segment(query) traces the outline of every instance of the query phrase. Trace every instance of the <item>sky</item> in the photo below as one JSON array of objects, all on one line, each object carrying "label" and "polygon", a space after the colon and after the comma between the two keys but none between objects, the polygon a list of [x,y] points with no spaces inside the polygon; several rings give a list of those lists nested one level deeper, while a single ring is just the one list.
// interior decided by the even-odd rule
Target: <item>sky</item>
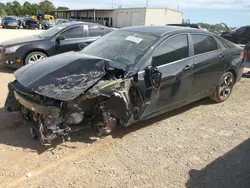
[{"label": "sky", "polygon": [[[171,8],[176,10],[179,5],[179,10],[184,13],[184,19],[190,19],[191,23],[203,22],[211,24],[221,23],[223,22],[233,27],[237,27],[245,25],[250,25],[250,0],[148,0],[148,7],[166,7]],[[146,0],[73,0],[72,2],[68,0],[51,0],[57,8],[59,6],[64,6],[68,7],[72,9],[97,8],[109,8],[121,6],[125,8],[130,7],[146,7]],[[42,0],[28,0],[32,3],[38,3]],[[0,2],[7,2],[12,0],[0,0]],[[18,0],[21,4],[26,0]]]}]

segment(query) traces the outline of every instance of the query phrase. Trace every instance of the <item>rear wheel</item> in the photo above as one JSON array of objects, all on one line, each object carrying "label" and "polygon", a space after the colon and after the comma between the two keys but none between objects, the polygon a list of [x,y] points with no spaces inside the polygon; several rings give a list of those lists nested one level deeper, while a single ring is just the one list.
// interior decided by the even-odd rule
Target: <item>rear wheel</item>
[{"label": "rear wheel", "polygon": [[47,55],[41,52],[37,51],[33,52],[32,52],[27,55],[25,59],[25,64],[34,63],[38,62],[48,57],[47,56]]},{"label": "rear wheel", "polygon": [[229,72],[225,72],[227,73],[224,73],[217,86],[214,92],[210,98],[214,101],[220,103],[226,101],[229,97],[232,91],[233,87],[235,83],[235,78],[233,74],[234,73]]}]

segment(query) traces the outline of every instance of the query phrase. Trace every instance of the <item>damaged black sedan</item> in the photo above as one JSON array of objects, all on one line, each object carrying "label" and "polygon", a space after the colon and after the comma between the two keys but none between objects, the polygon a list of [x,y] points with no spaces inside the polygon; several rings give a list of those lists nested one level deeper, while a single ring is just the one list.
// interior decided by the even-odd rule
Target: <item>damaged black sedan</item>
[{"label": "damaged black sedan", "polygon": [[118,126],[128,126],[137,121],[150,118],[187,104],[205,97],[210,97],[217,102],[223,102],[229,97],[234,85],[242,76],[244,64],[240,55],[241,50],[230,42],[216,35],[199,30],[186,28],[170,27],[141,26],[121,29],[104,36],[88,46],[80,52],[69,52],[49,58],[37,63],[27,65],[16,71],[15,76],[16,80],[9,84],[9,93],[4,107],[10,111],[20,111],[32,127],[33,134],[37,136],[43,144],[48,144],[59,136],[68,137],[69,133],[87,127],[95,127],[99,135],[108,134]]}]

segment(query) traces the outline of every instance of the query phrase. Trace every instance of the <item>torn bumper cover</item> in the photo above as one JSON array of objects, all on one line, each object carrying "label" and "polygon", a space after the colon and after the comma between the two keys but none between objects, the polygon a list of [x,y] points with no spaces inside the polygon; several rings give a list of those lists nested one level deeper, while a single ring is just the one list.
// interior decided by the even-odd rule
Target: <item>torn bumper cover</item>
[{"label": "torn bumper cover", "polygon": [[30,100],[26,99],[16,92],[14,92],[15,99],[23,106],[30,110],[40,114],[46,116],[53,114],[58,114],[60,113],[60,109],[52,106],[43,106],[36,103]]},{"label": "torn bumper cover", "polygon": [[[27,119],[36,123],[36,133],[42,144],[49,144],[53,140],[59,136],[67,136],[70,132],[88,127],[95,127],[100,135],[108,134],[115,128],[117,124],[126,125],[132,116],[132,111],[131,92],[133,92],[133,78],[122,78],[124,73],[123,69],[110,68],[106,60],[100,59],[95,57],[83,55],[68,54],[71,63],[58,63],[57,57],[47,58],[44,62],[26,66],[18,70],[15,74],[16,80],[9,84],[9,94],[5,104],[5,108],[10,111],[20,111]],[[53,64],[52,68],[49,64]]]}]

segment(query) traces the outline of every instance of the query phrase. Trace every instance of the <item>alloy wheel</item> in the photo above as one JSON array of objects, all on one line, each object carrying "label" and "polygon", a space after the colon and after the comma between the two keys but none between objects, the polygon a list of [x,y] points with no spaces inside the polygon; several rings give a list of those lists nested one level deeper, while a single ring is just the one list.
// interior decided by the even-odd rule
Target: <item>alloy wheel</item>
[{"label": "alloy wheel", "polygon": [[46,58],[47,57],[41,54],[34,54],[29,58],[28,63],[35,63]]},{"label": "alloy wheel", "polygon": [[223,81],[219,89],[219,95],[222,100],[224,100],[228,98],[232,90],[234,84],[234,80],[233,77],[229,76],[226,76]]}]

